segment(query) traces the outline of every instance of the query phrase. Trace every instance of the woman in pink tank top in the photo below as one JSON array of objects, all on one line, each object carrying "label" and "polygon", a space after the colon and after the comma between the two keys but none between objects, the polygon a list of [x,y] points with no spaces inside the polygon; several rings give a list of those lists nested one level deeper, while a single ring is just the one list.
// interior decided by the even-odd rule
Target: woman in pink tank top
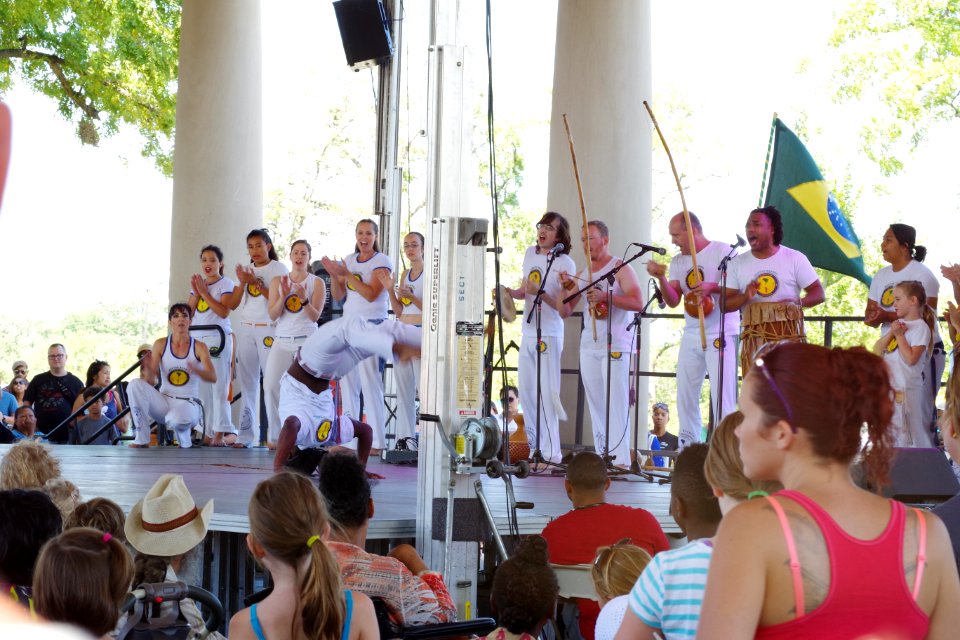
[{"label": "woman in pink tank top", "polygon": [[[893,450],[888,430],[893,410],[891,386],[883,360],[861,348],[835,349],[793,343],[762,350],[744,382],[739,405],[745,418],[736,432],[747,477],[781,481],[786,489],[767,499],[750,501],[736,508],[722,520],[712,557],[697,638],[871,638],[895,640],[956,637],[960,628],[960,583],[946,529],[939,519],[856,487],[849,468],[860,453],[864,470],[873,487],[884,484]],[[861,427],[866,426],[868,441],[861,452]]]}]

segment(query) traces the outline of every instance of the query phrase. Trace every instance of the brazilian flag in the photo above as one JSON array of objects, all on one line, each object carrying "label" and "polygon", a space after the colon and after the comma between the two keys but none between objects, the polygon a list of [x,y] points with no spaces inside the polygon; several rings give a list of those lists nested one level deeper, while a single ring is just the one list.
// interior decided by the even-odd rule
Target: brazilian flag
[{"label": "brazilian flag", "polygon": [[844,215],[812,157],[798,137],[777,118],[774,122],[773,152],[764,206],[774,205],[782,214],[784,230],[783,244],[804,253],[815,267],[849,275],[869,285],[872,278],[865,273],[859,240],[850,224]]}]

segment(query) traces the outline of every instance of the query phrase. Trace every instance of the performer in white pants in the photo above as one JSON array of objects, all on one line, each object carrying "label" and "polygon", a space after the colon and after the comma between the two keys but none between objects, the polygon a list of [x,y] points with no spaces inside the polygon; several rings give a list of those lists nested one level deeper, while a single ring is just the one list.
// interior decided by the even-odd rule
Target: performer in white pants
[{"label": "performer in white pants", "polygon": [[[388,274],[392,274],[392,262],[387,256],[379,252],[378,239],[378,226],[373,220],[363,219],[357,224],[355,253],[348,256],[341,262],[332,260],[325,256],[320,260],[331,276],[332,298],[345,301],[343,307],[343,318],[357,317],[378,322],[386,322],[387,315],[388,295],[377,273],[382,270]],[[383,380],[378,356],[371,356],[359,364],[341,379],[340,386],[343,413],[360,421],[360,393],[363,392],[363,406],[367,421],[373,430],[373,448],[379,450],[385,447],[384,427],[385,423]]]},{"label": "performer in white pants", "polygon": [[223,254],[219,247],[207,244],[200,252],[202,274],[194,274],[191,279],[191,292],[188,303],[194,313],[193,324],[199,326],[219,326],[224,332],[222,351],[220,350],[221,336],[216,330],[204,330],[195,332],[196,338],[208,346],[216,373],[216,382],[199,384],[199,397],[204,409],[204,441],[212,446],[224,446],[235,441],[237,430],[232,421],[229,397],[229,388],[232,375],[233,353],[233,336],[228,315],[235,306],[234,300],[240,300],[236,285],[229,279],[223,276]]},{"label": "performer in white pants", "polygon": [[[260,374],[265,368],[274,337],[274,323],[270,318],[268,308],[270,285],[273,278],[289,274],[287,268],[278,260],[269,235],[265,229],[255,229],[247,235],[247,248],[252,264],[237,267],[237,277],[242,287],[242,299],[239,305],[239,321],[236,331],[237,381],[241,394],[240,432],[235,447],[251,447],[259,439],[260,407]],[[275,405],[268,404],[266,408],[268,424],[280,424]],[[272,448],[275,444],[268,441],[267,445]]]},{"label": "performer in white pants", "polygon": [[[517,289],[508,290],[513,298],[525,300],[518,370],[518,385],[522,404],[525,409],[525,429],[532,454],[537,450],[537,417],[540,421],[539,448],[545,461],[558,463],[561,459],[561,444],[559,430],[559,420],[567,418],[560,401],[560,368],[564,331],[563,320],[570,314],[570,307],[562,303],[564,292],[560,276],[575,273],[576,267],[570,256],[570,235],[569,224],[563,216],[554,212],[546,212],[537,224],[537,245],[527,248],[523,263],[523,279]],[[526,321],[548,264],[548,259],[554,260],[547,278],[541,306],[540,322],[542,342],[537,343],[536,312],[530,323]],[[537,404],[537,357],[538,348],[540,353],[540,379],[541,405]]]},{"label": "performer in white pants", "polygon": [[[326,287],[323,280],[308,271],[311,260],[311,245],[305,240],[296,240],[289,251],[292,269],[289,275],[276,277],[270,283],[269,317],[276,322],[274,339],[263,376],[264,399],[268,406],[276,408],[279,404],[280,379],[293,361],[298,348],[317,330],[317,322],[322,312],[326,296]],[[269,423],[268,442],[276,442],[281,424]]]},{"label": "performer in white pants", "polygon": [[[417,232],[410,232],[403,238],[403,250],[410,264],[409,268],[402,273],[399,286],[394,290],[392,278],[388,272],[381,270],[377,272],[382,284],[389,295],[392,310],[400,322],[420,328],[422,320],[424,236]],[[393,368],[397,391],[397,407],[395,435],[395,443],[399,444],[402,438],[413,438],[416,428],[416,402],[419,385],[421,362],[419,358],[394,362]]]},{"label": "performer in white pants", "polygon": [[[709,376],[711,405],[716,423],[737,408],[737,337],[739,330],[739,314],[733,311],[726,314],[724,325],[723,390],[719,389],[719,364],[721,351],[719,298],[720,262],[731,252],[731,246],[722,242],[711,241],[704,236],[701,224],[696,215],[690,214],[697,261],[701,284],[697,286],[693,271],[693,264],[684,217],[681,212],[670,219],[669,230],[673,244],[680,248],[680,252],[671,260],[668,278],[666,267],[653,261],[647,263],[647,273],[657,278],[665,303],[671,307],[689,301],[684,307],[685,327],[681,338],[677,369],[677,409],[680,425],[679,448],[691,443],[700,442],[704,423],[700,406],[701,392],[705,376]],[[696,302],[698,295],[709,299],[704,305],[704,324],[707,346],[705,352],[701,342]],[[722,415],[718,415],[718,403],[722,397]]]},{"label": "performer in white pants", "polygon": [[[129,446],[137,448],[149,448],[151,422],[156,421],[159,429],[166,428],[175,432],[180,448],[191,448],[191,430],[199,424],[201,419],[201,406],[197,398],[200,380],[210,383],[216,382],[216,373],[206,344],[189,336],[191,309],[185,302],[172,305],[168,314],[170,333],[168,337],[159,339],[153,344],[152,351],[143,355],[141,377],[130,381],[127,390],[134,427],[135,441]],[[154,388],[159,370],[161,390]]]},{"label": "performer in white pants", "polygon": [[[590,413],[595,448],[598,455],[610,455],[614,464],[625,467],[630,467],[629,396],[629,367],[633,333],[627,328],[631,321],[633,312],[642,310],[643,305],[641,289],[635,272],[628,264],[613,277],[613,307],[608,309],[608,295],[609,279],[585,292],[588,303],[584,314],[580,345],[580,372]],[[589,221],[584,233],[589,249],[593,279],[603,277],[623,262],[618,258],[609,254],[609,231],[607,225],[600,220]],[[579,283],[566,276],[562,278],[565,287],[574,291],[590,281],[587,268],[579,273]],[[608,365],[608,319],[611,336],[609,391],[609,441],[606,440]],[[580,301],[579,296],[569,303],[573,309]]]},{"label": "performer in white pants", "polygon": [[337,417],[329,385],[330,380],[341,379],[363,361],[371,357],[400,360],[418,357],[420,353],[420,333],[415,326],[397,322],[379,322],[352,316],[338,319],[326,323],[302,345],[289,369],[281,379],[280,412],[284,419],[274,460],[274,471],[281,471],[286,467],[309,474],[313,472],[323,452],[321,448],[337,444],[348,444],[356,437],[358,458],[365,465],[371,449],[373,434],[370,426],[348,416]]}]

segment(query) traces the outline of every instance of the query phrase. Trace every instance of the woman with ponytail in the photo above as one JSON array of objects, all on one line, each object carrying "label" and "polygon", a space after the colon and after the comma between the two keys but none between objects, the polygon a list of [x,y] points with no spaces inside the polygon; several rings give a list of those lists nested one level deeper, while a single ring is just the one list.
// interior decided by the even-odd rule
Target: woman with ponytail
[{"label": "woman with ponytail", "polygon": [[[893,289],[899,283],[905,281],[917,281],[922,285],[926,294],[926,303],[936,316],[940,284],[935,274],[923,264],[927,251],[924,246],[916,244],[916,230],[912,226],[897,223],[890,225],[881,242],[881,249],[884,260],[890,264],[879,271],[871,281],[865,313],[865,324],[881,328],[881,334],[887,333],[898,318],[894,306]],[[936,415],[935,404],[945,366],[945,350],[937,322],[933,322],[933,344],[924,371],[923,394],[924,423],[930,432],[934,432]]]},{"label": "woman with ponytail", "polygon": [[322,496],[307,476],[284,471],[260,483],[252,495],[248,511],[250,527],[247,545],[253,555],[271,575],[274,589],[264,600],[235,614],[230,622],[229,637],[233,640],[291,640],[305,638],[313,640],[377,640],[379,633],[372,603],[369,598],[360,593],[342,590],[339,566],[325,543],[330,527]]},{"label": "woman with ponytail", "polygon": [[66,531],[45,545],[38,559],[33,581],[33,596],[37,613],[49,621],[67,623],[81,627],[95,637],[108,638],[118,623],[120,607],[130,588],[134,573],[133,562],[124,545],[110,533],[82,527]]},{"label": "woman with ponytail", "polygon": [[889,427],[893,412],[893,394],[884,360],[861,348],[835,349],[797,343],[777,345],[760,353],[744,382],[739,404],[745,419],[736,430],[745,475],[752,480],[779,480],[786,490],[739,505],[723,518],[715,541],[697,637],[702,639],[785,638],[952,638],[960,624],[960,583],[945,527],[938,518],[858,488],[851,478],[851,466],[859,454],[867,481],[876,488],[885,484],[892,453],[892,438]]}]

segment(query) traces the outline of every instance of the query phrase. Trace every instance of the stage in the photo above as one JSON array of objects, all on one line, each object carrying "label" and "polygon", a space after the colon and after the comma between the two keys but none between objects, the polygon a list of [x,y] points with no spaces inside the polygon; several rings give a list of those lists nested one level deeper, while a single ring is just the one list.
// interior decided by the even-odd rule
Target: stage
[{"label": "stage", "polygon": [[[118,503],[127,512],[142,497],[162,473],[182,474],[199,507],[213,498],[215,507],[210,529],[221,532],[244,533],[248,531],[247,508],[249,497],[257,483],[272,472],[273,452],[264,448],[240,449],[206,447],[183,450],[175,447],[153,447],[149,449],[135,449],[124,446],[96,446],[57,445],[48,447],[61,463],[62,475],[79,487],[83,500],[104,496]],[[417,470],[415,466],[387,464],[372,458],[367,468],[387,478],[374,483],[375,516],[370,522],[368,538],[375,540],[415,538]],[[536,475],[522,480],[513,479],[516,501],[533,503],[533,508],[517,510],[520,534],[539,533],[549,521],[571,509],[564,490],[562,476]],[[669,514],[669,486],[649,482],[632,475],[629,480],[615,479],[608,493],[608,502],[645,508],[655,515],[666,533],[677,533],[679,529]],[[483,476],[472,477],[471,482],[480,477],[499,531],[504,535],[509,532],[504,481]],[[0,445],[0,454],[4,454],[12,445]]]}]

